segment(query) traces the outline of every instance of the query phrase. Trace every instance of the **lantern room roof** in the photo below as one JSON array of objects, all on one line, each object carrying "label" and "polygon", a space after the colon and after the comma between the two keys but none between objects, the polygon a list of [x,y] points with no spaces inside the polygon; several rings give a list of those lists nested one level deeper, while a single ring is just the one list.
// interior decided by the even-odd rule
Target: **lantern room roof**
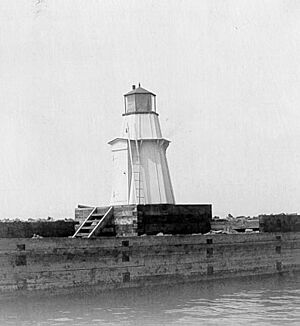
[{"label": "lantern room roof", "polygon": [[131,91],[123,95],[126,96],[136,94],[150,94],[154,96],[156,96],[155,94],[141,87],[140,86],[136,88],[134,84]]}]

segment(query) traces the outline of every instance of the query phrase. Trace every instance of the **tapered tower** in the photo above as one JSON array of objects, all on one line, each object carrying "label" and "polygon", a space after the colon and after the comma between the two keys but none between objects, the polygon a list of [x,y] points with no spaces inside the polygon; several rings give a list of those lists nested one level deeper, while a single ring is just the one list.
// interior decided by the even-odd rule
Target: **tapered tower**
[{"label": "tapered tower", "polygon": [[156,109],[156,95],[140,87],[136,88],[134,84],[131,91],[124,95],[125,105],[125,111],[123,114],[123,123],[120,137],[116,138],[109,142],[111,146],[113,161],[113,175],[111,205],[144,204],[174,204],[175,200],[166,156],[166,150],[170,142],[163,138]]}]

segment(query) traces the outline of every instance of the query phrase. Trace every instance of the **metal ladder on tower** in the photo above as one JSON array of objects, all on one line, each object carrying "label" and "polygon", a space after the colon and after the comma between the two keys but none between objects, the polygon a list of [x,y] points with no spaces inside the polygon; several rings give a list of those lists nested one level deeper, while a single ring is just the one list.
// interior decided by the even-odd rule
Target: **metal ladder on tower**
[{"label": "metal ladder on tower", "polygon": [[132,179],[134,184],[134,188],[136,200],[137,205],[138,204],[145,204],[145,196],[143,184],[143,180],[141,176],[142,171],[141,170],[141,164],[139,148],[139,144],[136,136],[134,140],[136,149],[136,153],[135,157],[133,156],[131,144],[130,134],[129,130],[129,126],[127,123],[127,129],[126,127],[128,139],[129,156],[130,154],[131,165],[133,177]]},{"label": "metal ladder on tower", "polygon": [[141,165],[139,148],[139,144],[137,139],[135,139],[136,150],[136,154],[137,158],[135,166],[135,170],[133,170],[133,175],[135,184],[136,192],[137,192],[136,195],[138,204],[145,204],[145,197],[143,184],[143,180],[141,176],[142,171],[141,170]]},{"label": "metal ladder on tower", "polygon": [[95,235],[105,227],[108,221],[112,215],[113,209],[112,205],[104,213],[99,211],[98,211],[97,207],[94,207],[91,212],[79,227],[72,237],[73,238],[79,237],[82,238],[90,238]]}]

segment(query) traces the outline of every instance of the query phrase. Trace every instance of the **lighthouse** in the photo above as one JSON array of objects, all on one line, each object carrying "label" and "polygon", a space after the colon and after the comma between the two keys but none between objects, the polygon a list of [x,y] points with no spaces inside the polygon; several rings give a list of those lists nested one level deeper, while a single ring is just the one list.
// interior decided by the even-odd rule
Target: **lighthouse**
[{"label": "lighthouse", "polygon": [[153,93],[143,88],[139,86],[132,85],[132,90],[124,95],[124,108],[122,128],[120,136],[110,141],[109,143],[112,153],[112,173],[113,177],[112,184],[111,206],[134,204],[140,205],[147,204],[175,204],[175,200],[166,155],[166,151],[170,142],[162,136],[159,120],[159,116],[156,110],[156,95]]},{"label": "lighthouse", "polygon": [[[119,136],[109,142],[112,153],[112,191],[110,204],[106,206],[95,206],[79,205],[75,210],[75,220],[81,222],[73,237],[89,238],[100,236],[115,236],[120,237],[145,235],[206,233],[210,231],[210,222],[212,218],[212,208],[210,204],[175,204],[175,200],[167,161],[166,152],[170,142],[162,136],[159,120],[159,116],[156,110],[156,95],[138,85],[138,87],[132,86],[132,90],[124,95],[124,107],[122,128]],[[129,241],[124,239],[122,246],[129,246]]]}]

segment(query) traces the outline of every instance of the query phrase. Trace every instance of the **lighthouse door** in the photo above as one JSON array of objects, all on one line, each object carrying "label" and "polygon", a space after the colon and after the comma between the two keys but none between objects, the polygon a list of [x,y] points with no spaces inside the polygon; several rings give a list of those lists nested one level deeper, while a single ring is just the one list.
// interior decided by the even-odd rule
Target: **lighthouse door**
[{"label": "lighthouse door", "polygon": [[117,205],[128,204],[128,149],[126,140],[122,140],[117,143],[113,145],[112,151],[113,155],[113,183],[111,203],[113,205]]}]

